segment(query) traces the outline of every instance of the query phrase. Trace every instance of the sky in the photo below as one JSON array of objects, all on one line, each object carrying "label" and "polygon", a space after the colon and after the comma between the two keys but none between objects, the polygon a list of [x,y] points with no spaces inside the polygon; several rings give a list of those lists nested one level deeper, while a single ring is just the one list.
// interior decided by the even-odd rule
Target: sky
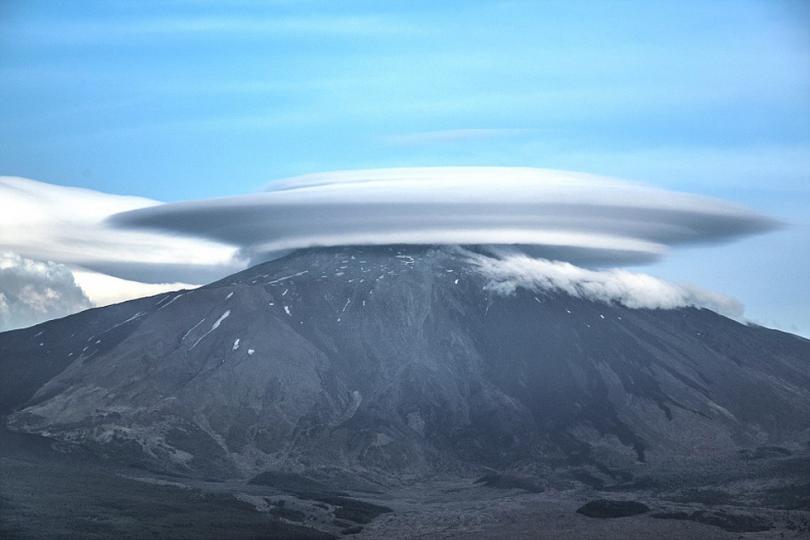
[{"label": "sky", "polygon": [[720,246],[682,248],[639,270],[673,281],[690,283],[739,299],[753,321],[810,336],[810,31],[810,2],[471,2],[168,1],[47,2],[6,0],[0,10],[0,175],[168,202],[244,194],[262,190],[279,178],[334,170],[397,167],[462,166],[536,167],[586,172],[728,200],[786,223],[784,228]]}]

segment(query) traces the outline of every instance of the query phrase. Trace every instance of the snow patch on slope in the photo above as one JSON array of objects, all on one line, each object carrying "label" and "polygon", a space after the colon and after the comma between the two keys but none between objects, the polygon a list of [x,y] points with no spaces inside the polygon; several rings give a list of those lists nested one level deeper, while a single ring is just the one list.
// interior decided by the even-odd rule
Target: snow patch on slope
[{"label": "snow patch on slope", "polygon": [[231,312],[230,310],[226,310],[212,325],[211,329],[209,330],[194,342],[190,349],[194,349],[198,345],[200,341],[206,337],[212,332],[216,330],[225,319],[229,316]]}]

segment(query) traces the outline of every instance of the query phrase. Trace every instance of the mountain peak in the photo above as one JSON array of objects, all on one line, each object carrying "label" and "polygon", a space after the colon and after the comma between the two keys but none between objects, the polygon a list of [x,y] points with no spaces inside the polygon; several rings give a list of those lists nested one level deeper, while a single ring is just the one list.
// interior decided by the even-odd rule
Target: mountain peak
[{"label": "mountain peak", "polygon": [[616,466],[686,457],[697,446],[718,454],[765,442],[790,442],[810,426],[810,342],[787,334],[744,325],[701,308],[639,309],[553,291],[518,287],[508,295],[493,289],[488,276],[474,263],[475,253],[447,247],[385,246],[300,250],[198,289],[151,297],[91,311],[24,330],[0,334],[0,367],[20,384],[3,392],[10,428],[61,439],[155,469],[190,474],[248,477],[265,470],[346,469],[385,479],[463,470],[586,467],[602,474]]}]

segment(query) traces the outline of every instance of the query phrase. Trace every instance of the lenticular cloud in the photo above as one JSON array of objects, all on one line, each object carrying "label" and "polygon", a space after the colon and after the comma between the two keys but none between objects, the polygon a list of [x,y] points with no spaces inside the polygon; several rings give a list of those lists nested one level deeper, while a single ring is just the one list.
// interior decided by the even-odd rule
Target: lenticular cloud
[{"label": "lenticular cloud", "polygon": [[49,261],[130,280],[153,283],[184,282],[199,283],[220,277],[226,273],[237,270],[232,260],[234,249],[228,246],[161,233],[157,234],[148,231],[113,228],[106,221],[110,215],[127,210],[163,204],[158,201],[137,197],[109,194],[81,188],[61,186],[23,178],[0,176],[0,249],[37,261]]},{"label": "lenticular cloud", "polygon": [[[45,300],[54,305],[55,291],[75,292],[77,279],[94,303],[113,301],[128,287],[126,298],[149,293],[154,287],[144,284],[181,281],[199,284],[295,249],[325,246],[412,244],[476,246],[474,263],[491,278],[491,289],[506,294],[517,287],[565,292],[580,297],[637,307],[668,308],[695,305],[738,316],[742,308],[732,300],[693,287],[677,285],[614,267],[654,261],[679,245],[719,243],[775,228],[777,223],[756,213],[722,201],[588,174],[529,168],[460,167],[365,170],[322,173],[275,181],[264,192],[218,199],[165,204],[156,201],[47,184],[20,178],[0,177],[0,249],[47,264],[49,280],[35,280],[36,286],[0,291],[0,325],[17,324],[7,317],[12,310],[39,309]],[[56,271],[64,265],[72,271],[75,279],[65,281]],[[82,295],[75,304],[82,307],[88,299]]]},{"label": "lenticular cloud", "polygon": [[721,242],[775,228],[776,222],[749,210],[714,199],[658,189],[619,180],[580,173],[528,168],[461,167],[457,168],[413,168],[346,171],[309,175],[274,182],[265,192],[226,198],[151,206],[113,215],[111,223],[128,228],[143,228],[193,236],[233,245],[255,262],[289,250],[319,246],[411,244],[514,246],[531,255],[588,266],[612,266],[652,262],[677,245]]}]

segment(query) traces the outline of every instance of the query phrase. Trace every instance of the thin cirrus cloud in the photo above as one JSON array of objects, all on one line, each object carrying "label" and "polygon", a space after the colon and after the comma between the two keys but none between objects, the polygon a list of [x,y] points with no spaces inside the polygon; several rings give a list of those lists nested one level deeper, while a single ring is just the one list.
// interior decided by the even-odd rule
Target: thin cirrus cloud
[{"label": "thin cirrus cloud", "polygon": [[111,216],[110,223],[123,228],[186,235],[239,248],[241,255],[255,263],[288,250],[321,246],[402,244],[481,245],[520,246],[523,251],[534,256],[593,267],[615,266],[653,262],[678,245],[719,243],[777,228],[778,224],[767,217],[720,200],[658,189],[620,180],[573,172],[530,168],[482,167],[435,167],[341,171],[308,175],[274,182],[265,192],[233,197],[146,207]]},{"label": "thin cirrus cloud", "polygon": [[395,145],[412,146],[435,143],[448,143],[472,140],[483,140],[509,138],[530,134],[534,130],[526,129],[492,128],[468,128],[464,129],[436,130],[393,134],[385,137],[384,141]]},{"label": "thin cirrus cloud", "polygon": [[329,14],[303,16],[231,15],[212,15],[199,16],[155,17],[139,19],[122,22],[117,18],[102,19],[91,23],[58,20],[45,20],[26,26],[10,26],[7,33],[20,39],[33,39],[40,43],[67,44],[119,41],[143,38],[166,37],[174,40],[184,36],[204,36],[208,39],[219,36],[238,36],[255,35],[266,39],[298,37],[310,37],[320,39],[327,37],[356,38],[360,36],[378,37],[418,32],[417,28],[376,15],[351,15]]}]

